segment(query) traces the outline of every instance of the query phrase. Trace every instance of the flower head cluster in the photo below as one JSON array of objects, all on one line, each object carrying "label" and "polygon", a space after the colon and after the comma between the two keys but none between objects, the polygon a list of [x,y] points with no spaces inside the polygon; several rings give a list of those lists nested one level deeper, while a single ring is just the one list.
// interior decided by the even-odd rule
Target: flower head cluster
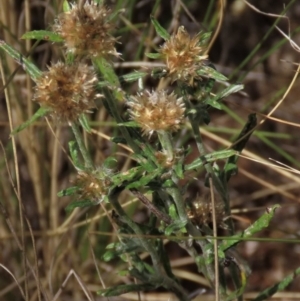
[{"label": "flower head cluster", "polygon": [[132,97],[130,102],[127,103],[130,108],[130,112],[131,118],[138,123],[141,127],[144,134],[152,135],[154,131],[168,131],[172,132],[177,131],[180,127],[184,120],[184,116],[185,108],[182,98],[178,98],[174,93],[168,94],[165,90],[151,92],[147,91],[144,93],[140,93]]},{"label": "flower head cluster", "polygon": [[[187,215],[195,225],[199,226],[211,224],[213,219],[212,210],[212,205],[210,196],[210,192],[204,194],[204,196],[198,197],[194,200],[188,203]],[[223,228],[226,228],[226,226],[223,221],[224,221],[225,215],[224,203],[215,195],[215,205],[216,219],[217,225]]]},{"label": "flower head cluster", "polygon": [[79,115],[86,112],[95,107],[94,100],[102,95],[96,94],[95,85],[97,78],[94,72],[87,65],[83,64],[66,65],[66,64],[59,62],[49,67],[48,71],[44,72],[36,81],[35,93],[33,99],[43,107],[51,109],[53,116],[62,120],[73,121],[77,119]]},{"label": "flower head cluster", "polygon": [[165,59],[167,67],[168,74],[173,81],[179,80],[185,82],[190,85],[192,84],[194,79],[202,79],[196,72],[202,67],[203,61],[207,59],[208,55],[204,53],[205,49],[201,46],[199,46],[200,40],[199,34],[192,38],[189,35],[185,30],[182,25],[178,30],[177,34],[173,35],[168,41],[167,40],[160,50],[161,55]]},{"label": "flower head cluster", "polygon": [[108,194],[111,183],[111,182],[108,177],[102,175],[98,172],[97,171],[93,172],[89,172],[79,171],[76,179],[74,183],[78,188],[77,194],[78,194],[79,199],[84,200],[89,200],[93,201],[98,202],[100,203]]},{"label": "flower head cluster", "polygon": [[107,58],[111,55],[115,56],[119,56],[119,54],[114,47],[116,40],[110,33],[114,28],[114,24],[108,21],[110,10],[104,6],[100,5],[93,1],[85,1],[84,5],[81,8],[77,5],[72,5],[70,10],[59,15],[53,28],[55,32],[59,34],[63,37],[67,51],[75,54],[81,56],[103,57]]}]

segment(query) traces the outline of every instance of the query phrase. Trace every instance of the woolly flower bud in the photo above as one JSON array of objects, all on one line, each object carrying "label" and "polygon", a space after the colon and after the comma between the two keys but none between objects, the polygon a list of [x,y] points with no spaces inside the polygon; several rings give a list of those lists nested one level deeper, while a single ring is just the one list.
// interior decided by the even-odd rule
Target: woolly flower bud
[{"label": "woolly flower bud", "polygon": [[192,39],[185,30],[182,25],[178,30],[177,34],[173,35],[168,41],[167,40],[160,50],[161,55],[165,59],[169,75],[172,81],[180,80],[185,82],[191,85],[194,79],[201,79],[197,72],[201,67],[204,60],[208,58],[208,55],[204,54],[204,50],[202,46],[199,46],[200,39],[198,34]]},{"label": "woolly flower bud", "polygon": [[93,172],[87,172],[79,171],[76,179],[74,183],[78,188],[77,194],[78,194],[79,199],[84,200],[89,200],[94,201],[100,203],[107,195],[108,194],[111,183],[111,181],[106,177],[98,173],[97,171]]},{"label": "woolly flower bud", "polygon": [[91,2],[85,1],[84,5],[80,7],[76,5],[72,5],[70,10],[59,15],[53,27],[54,31],[61,35],[64,39],[67,50],[68,51],[77,55],[83,56],[104,57],[106,58],[111,55],[119,56],[114,46],[116,39],[108,33],[115,28],[113,24],[107,20],[111,11],[102,5],[98,5],[96,2],[92,1]]},{"label": "woolly flower bud", "polygon": [[[210,192],[203,194],[205,195],[201,197],[197,197],[194,201],[189,201],[188,205],[187,214],[193,223],[198,226],[207,225],[212,223],[212,206]],[[216,219],[217,225],[223,228],[227,228],[223,221],[225,217],[225,211],[223,202],[215,194],[215,205]]]},{"label": "woolly flower bud", "polygon": [[174,157],[172,161],[169,160],[168,155],[166,152],[162,151],[158,151],[154,154],[156,158],[159,165],[165,168],[169,168],[175,165],[182,156],[183,155],[183,151],[180,149],[175,149],[174,152]]},{"label": "woolly flower bud", "polygon": [[39,103],[43,107],[51,109],[53,116],[59,119],[70,121],[76,120],[81,113],[89,112],[90,109],[95,107],[94,100],[102,95],[96,94],[95,85],[97,78],[94,72],[92,72],[88,66],[83,64],[67,65],[61,62],[59,62],[53,65],[37,79],[36,83],[35,92],[33,100]]},{"label": "woolly flower bud", "polygon": [[133,97],[129,103],[128,101],[128,106],[131,107],[129,111],[132,119],[138,123],[141,127],[144,134],[152,135],[154,131],[177,131],[180,127],[184,120],[184,116],[185,108],[182,98],[177,98],[174,92],[168,95],[166,91],[162,90],[161,91],[153,92],[146,91],[146,93],[140,93]]}]

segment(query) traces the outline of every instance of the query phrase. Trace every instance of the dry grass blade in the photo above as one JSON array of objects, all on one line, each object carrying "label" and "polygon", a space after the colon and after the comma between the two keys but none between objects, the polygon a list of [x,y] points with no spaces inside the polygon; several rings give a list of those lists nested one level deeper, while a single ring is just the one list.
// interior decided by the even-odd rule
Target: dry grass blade
[{"label": "dry grass blade", "polygon": [[[22,288],[18,281],[12,272],[6,267],[2,264],[0,262],[0,267],[1,267],[12,277],[15,282],[21,293],[23,298],[26,299],[26,297]],[[4,292],[0,292],[0,296],[6,293],[6,291],[2,291]]]}]

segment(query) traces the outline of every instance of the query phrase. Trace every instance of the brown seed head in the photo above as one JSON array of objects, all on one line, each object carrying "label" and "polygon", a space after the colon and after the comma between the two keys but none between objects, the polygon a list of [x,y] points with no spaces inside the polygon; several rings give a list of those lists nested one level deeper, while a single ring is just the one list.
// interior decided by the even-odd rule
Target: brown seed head
[{"label": "brown seed head", "polygon": [[[193,223],[198,226],[211,224],[213,216],[212,215],[212,206],[210,192],[204,194],[204,196],[198,197],[194,200],[189,203],[189,207],[187,210],[187,214]],[[216,217],[217,225],[221,227],[226,228],[226,226],[223,222],[225,215],[224,203],[215,195],[215,205]]]},{"label": "brown seed head", "polygon": [[185,107],[182,98],[178,98],[174,93],[168,95],[165,90],[151,92],[147,91],[144,93],[140,93],[135,96],[131,98],[131,100],[128,104],[130,108],[130,112],[131,118],[135,121],[141,126],[143,133],[151,135],[155,131],[177,131],[180,127],[184,121],[184,117]]},{"label": "brown seed head", "polygon": [[76,120],[80,114],[84,113],[95,107],[94,100],[102,95],[96,94],[95,85],[97,78],[95,74],[87,65],[81,64],[67,65],[61,62],[59,62],[53,65],[37,79],[34,96],[33,100],[39,103],[42,107],[51,108],[53,117],[57,118],[61,120],[72,121]]},{"label": "brown seed head", "polygon": [[173,35],[169,40],[165,42],[160,51],[164,59],[165,59],[169,75],[173,81],[179,80],[187,83],[190,85],[192,84],[194,79],[202,79],[197,73],[203,63],[203,61],[207,59],[208,55],[204,54],[204,48],[199,45],[200,40],[198,35],[192,38],[188,34],[185,30],[183,26],[178,28],[177,34]]},{"label": "brown seed head", "polygon": [[104,198],[108,193],[110,184],[111,184],[108,178],[100,175],[95,172],[88,173],[88,172],[79,171],[76,179],[74,183],[75,185],[79,187],[79,189],[77,192],[79,199],[83,200],[86,199],[98,202],[102,201]]},{"label": "brown seed head", "polygon": [[82,8],[76,5],[72,5],[70,10],[59,15],[52,29],[64,38],[66,49],[70,52],[80,56],[104,57],[107,58],[112,55],[115,56],[119,56],[119,54],[114,47],[116,40],[110,33],[114,28],[114,24],[108,21],[108,18],[110,14],[110,10],[103,5],[99,5],[93,1],[86,1]]}]

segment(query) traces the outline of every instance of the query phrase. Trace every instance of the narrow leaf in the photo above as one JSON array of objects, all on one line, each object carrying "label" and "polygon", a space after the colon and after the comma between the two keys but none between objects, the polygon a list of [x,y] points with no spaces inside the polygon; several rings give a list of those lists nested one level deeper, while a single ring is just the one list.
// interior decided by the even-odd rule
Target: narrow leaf
[{"label": "narrow leaf", "polygon": [[129,170],[129,171],[118,173],[112,177],[112,180],[115,186],[121,186],[123,182],[127,182],[132,181],[136,178],[141,176],[143,169],[140,167],[134,167]]},{"label": "narrow leaf", "polygon": [[85,207],[90,207],[95,205],[95,203],[89,200],[81,200],[79,201],[75,201],[69,204],[65,209],[66,212],[69,212],[78,207],[82,208]]},{"label": "narrow leaf", "polygon": [[213,107],[219,110],[222,110],[222,107],[220,103],[216,100],[212,99],[207,99],[205,103],[211,106],[212,107]]},{"label": "narrow leaf", "polygon": [[226,251],[227,250],[236,244],[240,242],[245,238],[249,238],[253,236],[256,233],[260,231],[264,228],[268,227],[269,224],[275,213],[276,209],[280,207],[279,205],[274,205],[274,206],[270,208],[257,220],[249,227],[241,233],[236,235],[232,236],[230,240],[223,240],[219,247],[222,251]]},{"label": "narrow leaf", "polygon": [[160,173],[160,171],[159,169],[155,171],[148,175],[144,176],[139,179],[139,181],[136,181],[126,186],[126,189],[131,189],[135,188],[136,189],[141,187],[145,187],[150,181],[154,180],[156,176]]},{"label": "narrow leaf", "polygon": [[170,36],[168,32],[159,24],[157,20],[152,17],[154,16],[150,16],[151,18],[152,24],[153,24],[156,31],[158,35],[166,41],[169,40]]},{"label": "narrow leaf", "polygon": [[106,297],[118,296],[120,295],[131,292],[146,291],[153,290],[156,286],[152,284],[148,283],[150,284],[145,283],[147,284],[134,284],[118,285],[118,286],[106,289],[103,289],[99,291],[97,291],[97,294]]},{"label": "narrow leaf", "polygon": [[46,108],[40,107],[32,117],[28,120],[12,131],[11,135],[14,135],[20,132],[29,126],[33,123],[38,119],[46,115],[52,110],[48,108]]},{"label": "narrow leaf", "polygon": [[231,94],[235,93],[243,89],[244,86],[241,84],[234,84],[236,85],[232,85],[226,88],[219,93],[213,98],[212,97],[211,101],[215,101],[217,102],[222,99],[230,95]]},{"label": "narrow leaf", "polygon": [[91,133],[91,129],[89,123],[89,122],[85,114],[81,114],[79,117],[79,121],[81,125],[84,129],[86,132]]},{"label": "narrow leaf", "polygon": [[79,151],[78,146],[76,141],[71,141],[67,144],[69,145],[69,149],[70,153],[73,163],[76,167],[78,169],[83,169],[83,165],[80,163],[78,153],[79,155]]},{"label": "narrow leaf", "polygon": [[174,170],[179,179],[183,179],[184,177],[183,171],[183,167],[182,162],[178,162],[174,167]]},{"label": "narrow leaf", "polygon": [[42,72],[31,62],[13,48],[4,42],[5,41],[0,40],[0,49],[4,50],[7,54],[11,56],[15,61],[23,67],[23,68],[30,76],[34,81],[40,76]]},{"label": "narrow leaf", "polygon": [[76,186],[72,186],[74,187],[70,187],[66,189],[62,190],[59,192],[57,194],[58,197],[62,197],[72,195],[74,194],[78,191],[78,187]]},{"label": "narrow leaf", "polygon": [[22,39],[30,39],[43,40],[55,42],[62,42],[63,40],[63,38],[58,34],[54,32],[43,30],[37,30],[33,31],[30,31],[25,33],[21,38]]},{"label": "narrow leaf", "polygon": [[135,128],[140,127],[138,123],[135,121],[130,121],[126,122],[118,123],[119,126],[133,127]]},{"label": "narrow leaf", "polygon": [[[112,65],[107,61],[103,58],[99,57],[101,58],[94,59],[93,61],[96,71],[97,69],[100,74],[102,74],[103,78],[107,83],[108,81],[108,86],[109,86],[115,99],[120,100],[118,101],[123,100],[123,93],[121,92],[119,79],[114,70]],[[105,107],[107,108],[110,113],[112,113],[111,108],[109,108],[109,105],[105,105],[105,101],[104,103]],[[111,91],[106,91],[105,96],[106,96],[111,93],[109,92]]]},{"label": "narrow leaf", "polygon": [[228,150],[223,150],[214,152],[201,157],[195,160],[190,164],[186,165],[185,168],[186,171],[196,169],[203,166],[204,165],[209,162],[213,162],[218,160],[221,159],[226,159],[237,154],[235,150],[230,149]]},{"label": "narrow leaf", "polygon": [[142,78],[146,76],[148,74],[145,72],[138,72],[137,71],[121,76],[120,79],[121,81],[128,82],[132,82]]},{"label": "narrow leaf", "polygon": [[184,221],[178,220],[173,223],[167,226],[165,230],[165,234],[166,236],[170,236],[172,233],[176,233],[176,232],[180,231],[184,233],[185,232],[185,228],[184,228],[187,223],[187,221]]},{"label": "narrow leaf", "polygon": [[103,77],[107,82],[114,87],[120,87],[120,85],[118,77],[115,73],[115,72],[111,64],[103,58],[98,58],[93,60],[94,63],[96,68],[98,68],[99,72],[101,73]]},{"label": "narrow leaf", "polygon": [[207,44],[211,36],[212,32],[205,32],[201,33],[200,31],[199,36],[199,41],[200,39],[199,45],[202,46]]},{"label": "narrow leaf", "polygon": [[274,294],[287,288],[287,286],[291,284],[291,282],[295,280],[300,274],[300,268],[297,268],[293,273],[282,279],[283,280],[279,282],[263,291],[252,301],[262,301],[268,299],[274,295]]},{"label": "narrow leaf", "polygon": [[67,12],[71,10],[71,7],[68,1],[66,0],[63,2],[63,12]]},{"label": "narrow leaf", "polygon": [[225,81],[229,80],[222,74],[215,70],[215,69],[208,66],[202,66],[201,69],[197,70],[197,74],[201,76],[206,76],[204,77],[212,78],[219,81]]},{"label": "narrow leaf", "polygon": [[160,59],[161,58],[161,54],[159,53],[146,53],[146,55],[148,58],[155,59]]}]

